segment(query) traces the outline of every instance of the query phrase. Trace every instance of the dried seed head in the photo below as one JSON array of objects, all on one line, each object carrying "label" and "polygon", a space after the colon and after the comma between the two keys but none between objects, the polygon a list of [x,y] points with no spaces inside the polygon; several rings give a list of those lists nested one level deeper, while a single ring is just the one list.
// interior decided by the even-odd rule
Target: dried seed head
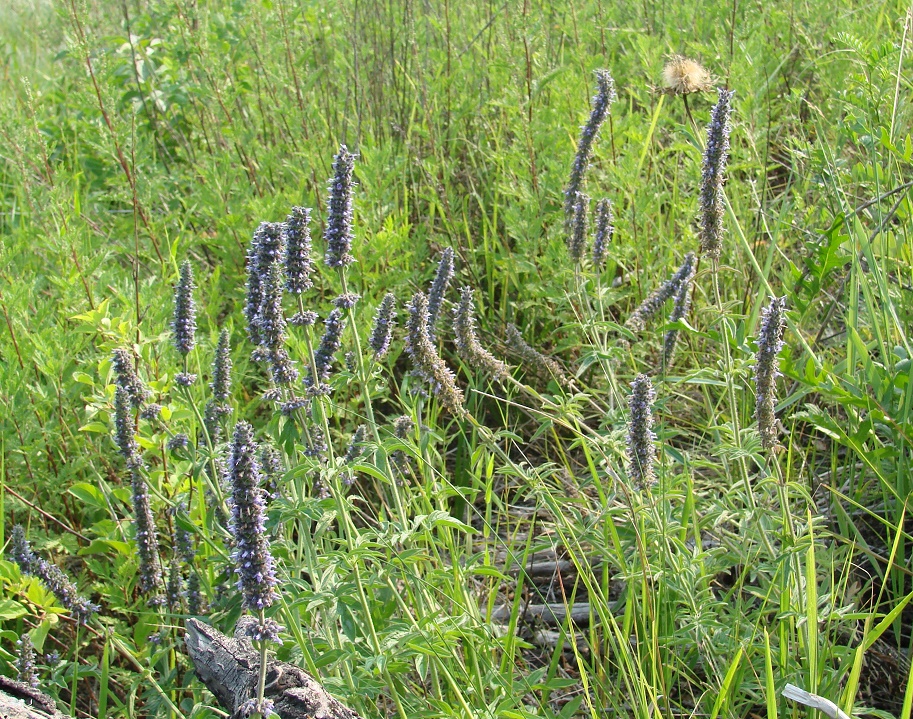
[{"label": "dried seed head", "polygon": [[709,72],[697,62],[679,55],[671,56],[668,63],[664,66],[662,75],[663,83],[663,91],[671,95],[685,95],[700,92],[706,92],[712,90],[712,80]]},{"label": "dried seed head", "polygon": [[596,75],[598,90],[591,103],[592,107],[590,117],[582,129],[568,184],[564,192],[565,227],[569,229],[573,220],[577,193],[582,190],[585,174],[588,168],[592,154],[592,147],[602,124],[608,116],[611,104],[616,100],[615,82],[607,70],[596,70]]},{"label": "dried seed head", "polygon": [[669,298],[673,297],[684,282],[693,275],[695,266],[695,257],[694,253],[688,253],[685,257],[683,264],[675,274],[656,289],[646,298],[631,315],[625,323],[625,327],[635,332],[641,331],[646,327],[646,323],[655,316]]},{"label": "dried seed head", "polygon": [[355,155],[349,152],[345,145],[341,145],[333,164],[333,177],[328,188],[329,192],[327,223],[324,235],[326,246],[325,260],[327,265],[334,268],[347,266],[355,260],[350,253],[353,240],[353,178]]},{"label": "dried seed head", "polygon": [[758,427],[763,449],[770,449],[778,446],[775,410],[776,400],[776,379],[779,375],[777,356],[784,345],[783,338],[785,328],[786,297],[772,299],[767,307],[762,311],[761,322],[757,340],[757,349],[755,365],[756,403],[755,417],[758,421]]},{"label": "dried seed head", "polygon": [[635,487],[645,487],[655,482],[654,465],[656,453],[655,442],[656,436],[652,430],[653,421],[652,406],[656,395],[648,376],[640,373],[632,383],[632,391],[629,402],[630,414],[627,445],[628,467],[628,475]]},{"label": "dried seed head", "polygon": [[497,359],[481,345],[475,331],[475,314],[472,288],[464,287],[460,289],[461,295],[460,303],[453,313],[453,318],[456,347],[461,357],[473,369],[490,374],[494,378],[500,381],[506,380],[510,375],[507,365],[503,362]]},{"label": "dried seed head", "polygon": [[415,372],[421,379],[429,384],[445,408],[458,417],[467,415],[463,403],[463,393],[456,383],[455,377],[437,353],[429,337],[428,318],[428,300],[422,292],[417,292],[407,307],[409,316],[407,324],[406,349],[412,360]]},{"label": "dried seed head", "polygon": [[523,369],[546,380],[553,379],[562,385],[567,386],[569,381],[560,366],[555,360],[541,353],[527,343],[516,326],[508,323],[506,330],[506,338],[508,346],[521,360]]},{"label": "dried seed head", "polygon": [[[693,261],[688,264],[691,271],[684,277],[673,295],[673,309],[668,321],[675,322],[684,319],[689,311],[691,303],[691,292],[694,273]],[[667,370],[671,365],[673,360],[679,331],[675,329],[669,329],[665,336],[661,362],[661,366]]]}]

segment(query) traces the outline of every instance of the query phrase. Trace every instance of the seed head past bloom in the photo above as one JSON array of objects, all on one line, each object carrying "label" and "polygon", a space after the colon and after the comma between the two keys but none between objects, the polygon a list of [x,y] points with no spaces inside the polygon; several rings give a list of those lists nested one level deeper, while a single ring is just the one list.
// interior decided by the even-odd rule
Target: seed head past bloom
[{"label": "seed head past bloom", "polygon": [[712,87],[710,74],[705,68],[695,61],[675,54],[664,67],[662,75],[664,92],[671,95],[685,95],[693,93],[709,91]]},{"label": "seed head past bloom", "polygon": [[393,330],[396,325],[396,303],[395,296],[391,293],[386,293],[375,315],[372,331],[369,340],[369,345],[374,352],[374,360],[381,360],[386,356],[392,340]]},{"label": "seed head past bloom", "polygon": [[503,362],[497,359],[480,344],[475,329],[475,313],[472,288],[467,287],[461,287],[461,300],[458,307],[454,309],[453,318],[456,347],[463,360],[473,369],[490,374],[496,379],[500,381],[506,380],[510,375],[507,365]]},{"label": "seed head past bloom", "polygon": [[258,450],[251,425],[244,421],[239,421],[236,425],[232,439],[228,470],[232,488],[232,514],[231,527],[234,538],[234,550],[232,554],[236,566],[235,572],[238,576],[238,586],[243,596],[243,606],[255,614],[272,605],[275,595],[276,578],[273,561],[265,528],[265,503],[264,492],[260,485],[263,479],[257,455]]},{"label": "seed head past bloom", "polygon": [[174,311],[172,325],[173,340],[176,349],[183,356],[189,354],[195,346],[196,322],[196,307],[193,294],[196,287],[191,263],[186,260],[181,264],[179,280],[174,292]]},{"label": "seed head past bloom", "polygon": [[601,270],[605,262],[605,254],[614,234],[614,218],[612,210],[612,204],[609,199],[603,198],[597,204],[596,208],[595,235],[593,247],[593,262],[594,266],[597,270]]},{"label": "seed head past bloom", "polygon": [[[691,294],[694,271],[693,266],[691,262],[691,272],[683,278],[673,296],[673,309],[669,318],[669,322],[676,322],[684,319],[690,310],[691,302]],[[679,330],[670,328],[665,335],[661,362],[664,370],[671,366],[675,351]]]},{"label": "seed head past bloom", "polygon": [[730,148],[729,139],[731,128],[730,119],[734,92],[719,88],[719,101],[712,109],[710,122],[707,128],[707,144],[703,155],[702,172],[699,195],[699,234],[701,245],[701,251],[714,261],[719,261],[722,247],[724,204],[723,186]]},{"label": "seed head past bloom", "polygon": [[39,578],[49,591],[51,591],[62,605],[69,610],[80,623],[86,623],[100,608],[80,595],[76,586],[57,566],[34,553],[25,537],[24,530],[21,525],[15,525],[11,533],[9,555],[18,565],[23,573]]},{"label": "seed head past bloom", "polygon": [[625,327],[635,332],[641,331],[646,327],[646,323],[655,316],[669,298],[673,297],[683,283],[693,276],[695,265],[695,257],[694,253],[688,253],[685,257],[683,264],[675,274],[651,293],[638,307],[631,315],[625,323]]},{"label": "seed head past bloom", "polygon": [[428,332],[430,341],[434,344],[436,337],[436,327],[446,293],[454,273],[454,253],[452,248],[446,247],[442,253],[436,272],[435,277],[431,285],[427,299],[428,307]]},{"label": "seed head past bloom", "polygon": [[521,360],[524,371],[531,373],[547,381],[552,379],[562,385],[568,385],[568,379],[558,362],[540,352],[527,343],[517,327],[513,324],[508,324],[506,330],[506,338],[508,346]]},{"label": "seed head past bloom", "polygon": [[655,392],[648,376],[640,373],[632,383],[632,393],[629,400],[630,416],[627,441],[628,475],[635,487],[646,487],[655,481],[654,465],[656,453],[655,442],[656,436],[652,430],[653,422],[652,406],[655,398]]},{"label": "seed head past bloom", "polygon": [[569,229],[573,219],[577,193],[582,190],[585,174],[588,168],[592,154],[593,144],[603,123],[608,116],[611,104],[616,100],[616,94],[614,80],[608,70],[597,70],[596,75],[598,90],[592,101],[592,107],[590,117],[582,129],[568,184],[564,192],[565,225]]},{"label": "seed head past bloom", "polygon": [[785,326],[786,297],[772,299],[768,306],[762,311],[761,322],[757,340],[757,350],[755,364],[756,404],[755,416],[758,421],[758,427],[763,449],[770,449],[778,445],[775,410],[776,400],[776,379],[779,375],[777,356],[784,345],[783,338]]},{"label": "seed head past bloom", "polygon": [[423,292],[416,292],[407,308],[409,316],[407,323],[406,350],[413,362],[415,373],[424,381],[430,384],[434,392],[439,398],[443,406],[460,418],[467,414],[463,404],[463,393],[456,383],[455,377],[437,353],[429,337],[428,300]]},{"label": "seed head past bloom", "polygon": [[577,192],[573,208],[573,219],[571,227],[571,233],[568,238],[568,248],[570,256],[575,263],[579,263],[582,259],[585,252],[589,228],[589,211],[590,197],[582,192]]},{"label": "seed head past bloom", "polygon": [[349,152],[345,145],[341,145],[333,164],[333,177],[328,188],[329,192],[327,223],[324,235],[326,246],[325,263],[334,268],[344,267],[353,262],[354,258],[350,253],[353,240],[353,178],[355,155]]},{"label": "seed head past bloom", "polygon": [[285,231],[285,262],[286,289],[290,294],[300,295],[313,285],[310,276],[314,269],[311,258],[312,242],[310,232],[310,209],[295,206],[287,217],[284,227]]}]

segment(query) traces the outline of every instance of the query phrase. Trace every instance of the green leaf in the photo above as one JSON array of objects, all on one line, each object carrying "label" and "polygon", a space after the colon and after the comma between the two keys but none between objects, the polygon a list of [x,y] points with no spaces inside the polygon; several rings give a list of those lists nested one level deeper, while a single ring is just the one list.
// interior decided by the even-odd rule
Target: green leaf
[{"label": "green leaf", "polygon": [[20,603],[11,599],[0,599],[0,619],[5,620],[17,619],[28,614],[28,610]]}]

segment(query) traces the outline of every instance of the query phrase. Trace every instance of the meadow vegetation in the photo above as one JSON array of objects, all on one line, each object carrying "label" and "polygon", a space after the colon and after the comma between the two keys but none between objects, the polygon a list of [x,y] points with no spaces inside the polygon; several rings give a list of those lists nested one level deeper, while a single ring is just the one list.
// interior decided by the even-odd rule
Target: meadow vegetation
[{"label": "meadow vegetation", "polygon": [[[787,682],[828,698],[855,716],[909,717],[913,703],[913,522],[908,518],[913,456],[913,286],[910,10],[900,2],[701,3],[508,0],[333,2],[189,0],[11,0],[0,7],[0,546],[0,663],[4,674],[33,680],[74,717],[225,717],[191,670],[183,649],[184,621],[194,615],[230,634],[241,616],[257,648],[303,667],[363,717],[768,717],[804,713],[781,695]],[[602,128],[581,142],[581,127],[599,111]],[[249,711],[269,710],[253,695]]]}]

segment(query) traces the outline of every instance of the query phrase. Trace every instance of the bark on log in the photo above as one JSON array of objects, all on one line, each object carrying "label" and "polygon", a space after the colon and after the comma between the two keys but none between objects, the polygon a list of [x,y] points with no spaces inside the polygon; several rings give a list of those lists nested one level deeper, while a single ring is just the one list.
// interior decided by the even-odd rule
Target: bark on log
[{"label": "bark on log", "polygon": [[0,718],[5,719],[70,719],[65,715],[59,712],[53,700],[43,693],[27,684],[0,676]]},{"label": "bark on log", "polygon": [[[552,604],[531,605],[521,606],[520,620],[539,621],[548,625],[563,625],[569,614],[571,622],[576,626],[583,627],[589,625],[590,611],[590,603],[577,603],[570,605],[570,612],[564,604],[556,603]],[[493,623],[508,623],[512,612],[512,604],[502,604],[494,607],[489,619]]]},{"label": "bark on log", "polygon": [[[197,675],[231,715],[235,715],[237,708],[249,699],[256,697],[260,663],[259,654],[248,639],[241,637],[232,638],[195,619],[188,619],[185,640],[186,646]],[[317,680],[298,667],[284,662],[268,660],[267,667],[265,696],[274,702],[274,710],[283,719],[363,719],[357,713],[346,707],[328,693]]]}]

